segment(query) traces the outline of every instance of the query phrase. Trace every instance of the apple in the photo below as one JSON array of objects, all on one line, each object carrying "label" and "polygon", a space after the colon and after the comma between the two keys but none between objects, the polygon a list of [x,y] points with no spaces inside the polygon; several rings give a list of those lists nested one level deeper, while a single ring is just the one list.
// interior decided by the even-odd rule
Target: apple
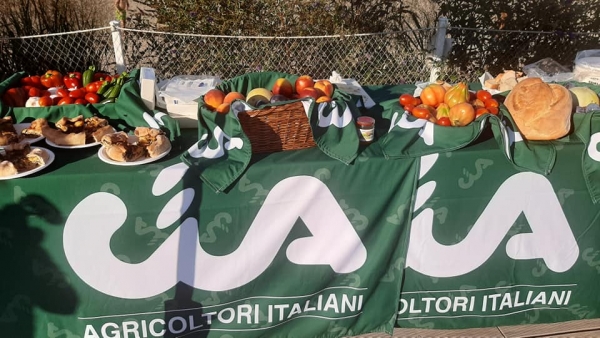
[{"label": "apple", "polygon": [[298,93],[299,98],[302,98],[311,97],[316,100],[317,99],[322,96],[318,91],[318,90],[312,87],[308,87],[301,89]]},{"label": "apple", "polygon": [[299,77],[298,77],[295,83],[295,87],[296,93],[300,94],[301,91],[306,88],[310,88],[314,87],[314,82],[312,77],[308,75],[303,75]]},{"label": "apple", "polygon": [[272,88],[272,93],[275,95],[282,95],[286,97],[290,97],[293,93],[294,89],[291,83],[288,79],[284,78],[278,78],[275,82]]},{"label": "apple", "polygon": [[324,94],[324,95],[328,97],[332,97],[334,91],[334,87],[332,83],[328,80],[319,80],[314,84],[314,88],[321,90]]}]

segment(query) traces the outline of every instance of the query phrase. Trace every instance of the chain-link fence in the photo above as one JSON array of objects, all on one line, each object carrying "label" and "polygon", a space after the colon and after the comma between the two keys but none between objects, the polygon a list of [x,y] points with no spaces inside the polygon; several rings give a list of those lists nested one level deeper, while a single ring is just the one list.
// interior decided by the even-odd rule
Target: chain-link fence
[{"label": "chain-link fence", "polygon": [[[507,69],[520,70],[524,65],[549,57],[567,66],[572,66],[577,51],[598,48],[599,33],[524,32],[450,27],[446,29],[431,28],[419,30],[339,36],[283,37],[247,37],[195,35],[116,28],[116,37],[111,35],[111,26],[92,30],[40,36],[13,38],[0,38],[0,78],[3,79],[18,71],[41,74],[48,69],[63,71],[84,70],[90,65],[96,65],[98,69],[116,71],[120,68],[132,69],[144,66],[155,68],[160,79],[169,78],[176,75],[216,75],[223,79],[257,71],[278,71],[295,74],[309,74],[316,78],[328,78],[334,70],[345,77],[355,78],[363,85],[411,83],[429,80],[433,67],[439,67],[439,76],[452,83],[461,80],[474,81],[486,70],[494,75]],[[444,61],[433,61],[444,52],[433,48],[437,34],[451,37],[453,45]]]},{"label": "chain-link fence", "polygon": [[63,72],[79,70],[84,71],[89,65],[94,65],[100,69],[113,69],[115,65],[115,55],[111,36],[110,27],[90,30],[46,35],[11,38],[0,38],[0,79],[4,79],[18,71],[25,71],[31,74],[43,74],[49,69],[55,69]]},{"label": "chain-link fence", "polygon": [[[411,83],[429,77],[429,70],[426,63],[427,51],[421,43],[432,36],[434,29],[391,33],[338,36],[304,37],[240,37],[189,35],[131,30],[126,29],[125,52],[128,67],[151,66],[156,69],[160,77],[165,78],[183,74],[204,74],[217,75],[223,79],[230,78],[249,72],[264,71],[277,71],[295,74],[309,74],[316,78],[329,78],[333,70],[347,77],[352,77],[365,84]],[[418,44],[413,43],[418,36]]]}]

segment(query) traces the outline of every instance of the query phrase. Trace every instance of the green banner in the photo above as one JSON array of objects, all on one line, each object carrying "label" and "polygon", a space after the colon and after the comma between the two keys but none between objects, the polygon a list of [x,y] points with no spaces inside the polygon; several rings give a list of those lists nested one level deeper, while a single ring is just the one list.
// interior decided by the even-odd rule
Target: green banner
[{"label": "green banner", "polygon": [[139,167],[112,166],[99,161],[95,150],[57,150],[55,163],[39,174],[22,179],[0,182],[0,250],[4,258],[4,277],[0,282],[0,332],[7,337],[265,337],[338,337],[373,332],[392,332],[403,274],[393,268],[401,258],[405,245],[398,245],[404,238],[411,216],[410,205],[417,178],[417,160],[386,161],[376,143],[362,150],[352,167],[331,158],[315,148],[277,153],[255,160],[227,193],[215,194],[178,157],[194,140],[189,134],[186,143],[177,146],[165,160]]},{"label": "green banner", "polygon": [[530,172],[518,172],[506,159],[492,139],[462,150],[421,157],[421,176],[418,187],[406,261],[405,280],[403,284],[397,323],[400,327],[443,328],[464,328],[556,322],[599,317],[597,302],[600,296],[597,286],[600,262],[596,257],[600,252],[597,239],[600,235],[600,225],[597,208],[589,196],[580,163],[584,146],[578,141],[556,144],[557,160],[552,173],[546,176]]}]

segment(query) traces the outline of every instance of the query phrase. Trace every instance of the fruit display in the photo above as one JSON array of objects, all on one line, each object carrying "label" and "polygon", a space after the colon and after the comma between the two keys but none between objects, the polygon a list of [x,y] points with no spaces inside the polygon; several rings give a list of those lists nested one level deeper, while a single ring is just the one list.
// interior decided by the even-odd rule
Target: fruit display
[{"label": "fruit display", "polygon": [[485,114],[490,114],[497,115],[499,112],[499,104],[487,90],[480,90],[475,93],[470,92],[466,84],[461,82],[453,86],[449,86],[439,83],[433,83],[426,86],[422,91],[419,97],[415,97],[410,94],[404,94],[400,95],[399,100],[400,105],[409,113],[418,118],[428,120],[441,126],[466,126],[478,117]]},{"label": "fruit display", "polygon": [[224,114],[229,112],[230,105],[235,100],[241,100],[246,102],[253,107],[259,107],[267,104],[305,98],[312,98],[318,103],[327,102],[331,101],[335,88],[329,80],[314,80],[310,75],[303,75],[298,77],[294,84],[286,78],[280,78],[276,79],[271,88],[252,88],[246,93],[242,93],[233,91],[226,93],[221,90],[216,88],[209,91],[204,95],[204,101],[205,105],[209,110]]},{"label": "fruit display", "polygon": [[64,75],[55,70],[49,70],[42,75],[34,75],[21,78],[18,86],[10,88],[2,95],[2,103],[14,107],[44,107],[57,105],[109,103],[115,102],[123,85],[128,78],[128,73],[110,75],[104,72],[96,72],[95,67],[91,66],[83,72],[70,72]]}]

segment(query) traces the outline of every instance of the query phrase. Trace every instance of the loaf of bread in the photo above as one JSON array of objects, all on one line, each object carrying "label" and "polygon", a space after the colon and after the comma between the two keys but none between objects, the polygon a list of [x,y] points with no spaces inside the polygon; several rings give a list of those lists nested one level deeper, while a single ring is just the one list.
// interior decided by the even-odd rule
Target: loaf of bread
[{"label": "loaf of bread", "polygon": [[572,98],[568,89],[558,84],[548,84],[544,82],[539,78],[529,78],[518,82],[506,98],[505,104],[518,127],[523,137],[529,140],[554,140],[562,137],[568,134],[571,128]]}]

